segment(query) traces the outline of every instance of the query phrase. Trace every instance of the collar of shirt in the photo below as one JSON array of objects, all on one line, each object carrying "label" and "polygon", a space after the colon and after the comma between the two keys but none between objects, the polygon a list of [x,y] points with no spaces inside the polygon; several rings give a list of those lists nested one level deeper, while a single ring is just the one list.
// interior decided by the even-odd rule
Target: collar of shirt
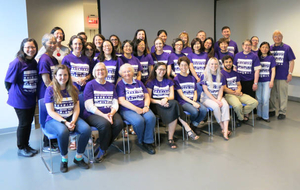
[{"label": "collar of shirt", "polygon": [[[128,84],[123,78],[122,80],[126,86],[127,83]],[[132,84],[135,84],[136,83],[135,79],[133,79]]]}]

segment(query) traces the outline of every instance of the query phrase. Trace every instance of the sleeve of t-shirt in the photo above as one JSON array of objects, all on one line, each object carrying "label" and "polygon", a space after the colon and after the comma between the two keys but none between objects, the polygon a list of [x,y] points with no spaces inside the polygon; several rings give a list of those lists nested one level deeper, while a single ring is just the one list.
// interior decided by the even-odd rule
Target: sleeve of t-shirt
[{"label": "sleeve of t-shirt", "polygon": [[136,58],[136,60],[138,64],[138,71],[142,71],[143,69],[142,65],[141,65],[139,60]]},{"label": "sleeve of t-shirt", "polygon": [[147,89],[146,88],[142,82],[138,80],[136,80],[139,84],[139,86],[141,86],[143,90],[144,93],[148,93]]},{"label": "sleeve of t-shirt", "polygon": [[71,69],[70,62],[71,61],[69,61],[67,56],[66,55],[63,59],[61,64],[64,65],[65,65],[70,69]]},{"label": "sleeve of t-shirt", "polygon": [[[236,72],[237,79],[236,82],[240,82],[241,81],[240,74]],[[276,66],[276,63],[275,64]]]},{"label": "sleeve of t-shirt", "polygon": [[169,87],[174,86],[174,82],[171,80],[167,80],[169,81],[169,86],[171,86]]},{"label": "sleeve of t-shirt", "polygon": [[222,86],[225,85],[226,85],[225,77],[222,75],[221,76],[221,80]]},{"label": "sleeve of t-shirt", "polygon": [[172,65],[173,63],[173,57],[171,53],[169,57],[168,56],[168,61],[167,65]]},{"label": "sleeve of t-shirt", "polygon": [[151,54],[149,54],[147,55],[149,60],[148,65],[154,65],[154,62],[152,57]]},{"label": "sleeve of t-shirt", "polygon": [[94,93],[92,82],[94,81],[91,81],[87,83],[84,90],[84,101],[91,99],[95,98],[94,97],[94,95],[93,91]]},{"label": "sleeve of t-shirt", "polygon": [[234,58],[233,65],[236,66],[237,66],[237,57],[235,56]]},{"label": "sleeve of t-shirt", "polygon": [[174,90],[178,90],[181,89],[180,83],[178,79],[176,78],[174,78]]},{"label": "sleeve of t-shirt", "polygon": [[197,86],[196,83],[197,83],[196,79],[192,76],[193,81],[194,85],[194,90],[197,90]]},{"label": "sleeve of t-shirt", "polygon": [[276,66],[276,61],[274,57],[272,55],[271,59],[271,63],[270,68],[272,68]]},{"label": "sleeve of t-shirt", "polygon": [[290,48],[292,47],[289,47],[288,52],[288,61],[290,61],[296,59],[296,58],[292,49]]},{"label": "sleeve of t-shirt", "polygon": [[93,64],[95,63],[91,62],[87,57],[87,63],[89,66],[89,74],[92,74],[93,69],[95,65]]},{"label": "sleeve of t-shirt", "polygon": [[192,63],[193,63],[191,54],[188,54],[187,57],[190,61]]},{"label": "sleeve of t-shirt", "polygon": [[120,97],[125,97],[125,88],[124,83],[121,79],[121,81],[119,81],[116,87],[117,96]]},{"label": "sleeve of t-shirt", "polygon": [[42,58],[39,60],[38,66],[39,64],[39,74],[47,74],[45,73],[50,74],[51,72],[50,63],[46,60],[48,59]]},{"label": "sleeve of t-shirt", "polygon": [[238,47],[236,43],[235,44],[235,49],[234,54],[236,54],[240,51],[238,51]]},{"label": "sleeve of t-shirt", "polygon": [[155,52],[155,48],[154,44],[151,48],[151,53],[154,53]]},{"label": "sleeve of t-shirt", "polygon": [[261,64],[260,65],[260,61],[258,57],[258,56],[255,55],[254,58],[254,65],[253,63],[254,67],[260,66]]},{"label": "sleeve of t-shirt", "polygon": [[147,81],[146,88],[153,89],[153,85],[154,87],[153,82],[154,81],[149,81],[148,83]]},{"label": "sleeve of t-shirt", "polygon": [[113,99],[117,99],[118,97],[116,91],[115,87],[114,89],[113,87]]},{"label": "sleeve of t-shirt", "polygon": [[54,87],[50,86],[46,89],[44,99],[45,104],[46,103],[53,103],[54,101],[53,92],[53,88]]},{"label": "sleeve of t-shirt", "polygon": [[20,67],[21,67],[20,64],[20,63],[16,58],[14,61],[9,64],[9,67],[6,74],[5,81],[6,82],[12,83],[16,83]]}]

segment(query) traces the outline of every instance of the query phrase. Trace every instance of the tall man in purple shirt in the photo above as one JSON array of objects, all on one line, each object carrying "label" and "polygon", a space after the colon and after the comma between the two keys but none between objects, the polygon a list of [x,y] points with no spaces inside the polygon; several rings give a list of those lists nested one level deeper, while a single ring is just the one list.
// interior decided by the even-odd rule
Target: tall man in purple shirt
[{"label": "tall man in purple shirt", "polygon": [[[227,39],[228,39],[229,43],[228,48],[227,46],[228,51],[234,55],[238,53],[239,51],[238,52],[238,47],[235,41],[234,41],[230,39],[231,33],[230,27],[228,26],[224,26],[222,29],[222,36]],[[220,51],[219,45],[218,42],[219,41],[215,42],[214,46],[215,52]]]},{"label": "tall man in purple shirt", "polygon": [[270,50],[276,60],[276,73],[274,82],[274,86],[271,91],[270,104],[270,110],[269,115],[270,117],[275,116],[276,110],[277,108],[276,101],[278,97],[279,107],[279,112],[278,119],[285,119],[286,115],[288,96],[288,84],[292,79],[292,75],[294,68],[294,60],[296,59],[294,54],[290,46],[287,45],[282,42],[283,36],[281,32],[277,30],[273,32],[273,37],[274,45],[271,46]]}]

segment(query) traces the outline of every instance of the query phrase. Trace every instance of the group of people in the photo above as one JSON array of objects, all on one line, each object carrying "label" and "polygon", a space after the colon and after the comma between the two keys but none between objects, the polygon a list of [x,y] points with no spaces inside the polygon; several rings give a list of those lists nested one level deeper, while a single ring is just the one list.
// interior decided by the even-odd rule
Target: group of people
[{"label": "group of people", "polygon": [[[80,134],[76,148],[77,152],[73,162],[86,170],[89,166],[82,157],[91,134],[90,126],[96,127],[99,133],[99,137],[96,142],[95,159],[98,163],[103,160],[109,147],[124,127],[123,120],[127,120],[133,127],[132,133],[136,133],[139,146],[150,154],[155,154],[154,139],[154,130],[157,114],[168,129],[168,145],[173,149],[178,148],[173,137],[178,121],[193,141],[198,139],[200,123],[204,120],[207,114],[207,107],[211,108],[217,121],[220,125],[224,139],[228,140],[231,133],[228,129],[229,117],[229,106],[231,104],[237,116],[237,126],[249,120],[248,115],[257,106],[257,120],[263,120],[270,123],[269,116],[275,116],[277,98],[279,98],[279,119],[285,119],[287,103],[287,83],[291,81],[295,57],[291,48],[282,42],[283,37],[280,31],[275,31],[273,35],[274,45],[270,46],[268,42],[263,42],[258,48],[258,37],[254,36],[249,40],[245,40],[242,45],[244,51],[238,52],[237,44],[230,38],[230,27],[226,26],[221,29],[223,37],[216,43],[201,30],[189,45],[189,35],[185,32],[180,33],[170,46],[166,44],[167,34],[166,30],[159,30],[153,46],[149,48],[146,31],[142,29],[137,30],[132,41],[126,39],[122,44],[118,36],[113,34],[107,39],[101,34],[94,35],[93,42],[87,42],[87,37],[83,31],[71,37],[69,41],[69,48],[61,44],[66,39],[63,29],[59,27],[53,28],[49,34],[45,34],[42,39],[43,46],[39,51],[36,41],[31,38],[25,38],[22,42],[16,58],[10,63],[5,80],[5,85],[9,95],[7,103],[14,108],[19,120],[17,135],[18,155],[28,157],[35,155],[38,151],[29,146],[29,140],[36,103],[36,99],[44,99],[48,115],[44,129],[57,135],[57,142],[62,159],[60,168],[62,172],[68,172],[68,153],[70,132],[76,132]],[[80,109],[79,96],[83,96],[84,104],[83,118],[79,117]],[[45,136],[44,143],[52,151],[52,145],[47,145],[48,140]],[[191,124],[186,121],[186,111],[190,116]]]}]

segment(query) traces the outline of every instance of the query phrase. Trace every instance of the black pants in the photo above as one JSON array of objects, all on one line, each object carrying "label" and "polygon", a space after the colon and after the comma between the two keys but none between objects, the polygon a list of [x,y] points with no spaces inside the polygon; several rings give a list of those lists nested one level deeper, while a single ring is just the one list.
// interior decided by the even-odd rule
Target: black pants
[{"label": "black pants", "polygon": [[249,95],[255,99],[256,99],[255,95],[255,91],[252,90],[253,84],[254,84],[254,80],[250,80],[252,81],[241,81],[242,91],[243,93]]},{"label": "black pants", "polygon": [[17,131],[17,145],[19,149],[22,149],[29,145],[29,141],[31,130],[31,123],[32,123],[35,111],[35,107],[28,109],[21,109],[15,108],[15,111],[17,115],[19,122],[18,128]]},{"label": "black pants", "polygon": [[92,115],[87,118],[86,121],[90,126],[93,126],[97,128],[99,133],[99,138],[98,140],[100,144],[100,148],[103,150],[107,150],[108,148],[115,139],[119,134],[122,129],[123,127],[124,129],[124,123],[121,117],[118,113],[115,113],[113,117],[113,124],[112,124],[102,117],[97,115]]}]

